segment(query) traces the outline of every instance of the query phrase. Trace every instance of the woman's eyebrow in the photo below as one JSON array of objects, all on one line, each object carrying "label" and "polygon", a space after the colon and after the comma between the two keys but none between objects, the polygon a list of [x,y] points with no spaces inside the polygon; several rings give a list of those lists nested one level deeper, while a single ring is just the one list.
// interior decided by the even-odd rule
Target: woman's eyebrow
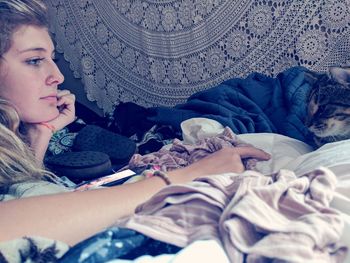
[{"label": "woman's eyebrow", "polygon": [[32,51],[42,52],[46,52],[46,49],[41,47],[34,47],[32,48],[27,48],[23,50],[20,50],[19,53],[34,52]]}]

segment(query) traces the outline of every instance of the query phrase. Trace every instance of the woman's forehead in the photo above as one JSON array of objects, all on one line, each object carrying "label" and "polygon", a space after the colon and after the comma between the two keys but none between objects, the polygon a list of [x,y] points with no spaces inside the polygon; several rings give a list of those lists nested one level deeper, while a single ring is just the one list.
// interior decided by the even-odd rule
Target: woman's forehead
[{"label": "woman's forehead", "polygon": [[28,25],[24,25],[26,26],[21,26],[13,33],[12,37],[12,41],[10,49],[12,49],[17,53],[22,53],[30,51],[43,51],[43,52],[47,51],[51,53],[54,48],[53,43],[46,27],[41,27]]}]

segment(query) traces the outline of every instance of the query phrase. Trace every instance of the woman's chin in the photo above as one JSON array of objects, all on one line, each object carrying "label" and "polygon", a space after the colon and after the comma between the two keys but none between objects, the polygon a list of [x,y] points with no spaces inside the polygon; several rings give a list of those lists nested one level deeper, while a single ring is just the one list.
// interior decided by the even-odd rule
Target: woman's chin
[{"label": "woman's chin", "polygon": [[46,112],[44,113],[46,114],[42,114],[39,116],[34,117],[34,115],[31,115],[30,118],[26,118],[23,116],[24,118],[22,120],[23,122],[30,123],[36,123],[49,122],[55,119],[59,116],[59,111],[57,110],[52,110],[54,111]]},{"label": "woman's chin", "polygon": [[58,111],[51,113],[53,114],[48,114],[45,119],[47,119],[40,122],[49,122],[55,119],[59,116],[59,111],[57,110]]}]

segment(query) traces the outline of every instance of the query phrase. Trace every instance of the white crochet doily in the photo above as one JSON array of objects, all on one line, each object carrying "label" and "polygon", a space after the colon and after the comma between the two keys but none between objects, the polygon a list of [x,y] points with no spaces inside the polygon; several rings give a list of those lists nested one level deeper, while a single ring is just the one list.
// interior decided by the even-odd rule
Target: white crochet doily
[{"label": "white crochet doily", "polygon": [[143,106],[153,106],[157,105],[172,106],[183,102],[192,94],[216,85],[224,80],[235,77],[243,77],[254,71],[274,76],[285,68],[295,65],[301,65],[317,71],[326,71],[328,66],[350,64],[350,0],[198,0],[46,0],[53,20],[52,30],[56,38],[58,50],[64,53],[76,77],[81,77],[89,100],[94,101],[107,113],[112,112],[115,106],[121,102],[131,101]]}]

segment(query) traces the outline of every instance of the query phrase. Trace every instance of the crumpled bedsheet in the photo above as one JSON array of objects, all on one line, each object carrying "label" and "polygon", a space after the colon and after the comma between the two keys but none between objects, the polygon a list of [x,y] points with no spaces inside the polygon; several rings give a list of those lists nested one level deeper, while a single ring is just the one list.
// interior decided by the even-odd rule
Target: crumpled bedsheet
[{"label": "crumpled bedsheet", "polygon": [[[186,143],[180,140],[174,139],[170,147],[164,147],[158,151],[144,155],[138,154],[134,154],[130,160],[127,166],[122,168],[122,170],[127,168],[133,170],[144,170],[151,164],[160,166],[163,171],[169,171],[187,166],[225,147],[239,147],[248,146],[249,144],[244,142],[235,135],[229,127],[225,127],[221,133],[217,135],[200,139],[194,143]],[[253,158],[246,158],[242,160],[246,169],[254,170],[257,160]]]},{"label": "crumpled bedsheet", "polygon": [[254,171],[247,171],[242,174],[224,174],[201,178],[187,185],[171,185],[165,188],[148,201],[138,207],[135,215],[116,222],[117,226],[132,229],[152,238],[178,246],[182,248],[197,240],[206,239],[218,240],[225,249],[231,262],[268,262],[272,259],[285,262],[316,262],[320,263],[343,262],[347,249],[338,243],[343,230],[344,223],[338,211],[329,207],[337,180],[334,174],[327,168],[320,168],[297,178],[292,171],[283,170],[269,177]]}]

